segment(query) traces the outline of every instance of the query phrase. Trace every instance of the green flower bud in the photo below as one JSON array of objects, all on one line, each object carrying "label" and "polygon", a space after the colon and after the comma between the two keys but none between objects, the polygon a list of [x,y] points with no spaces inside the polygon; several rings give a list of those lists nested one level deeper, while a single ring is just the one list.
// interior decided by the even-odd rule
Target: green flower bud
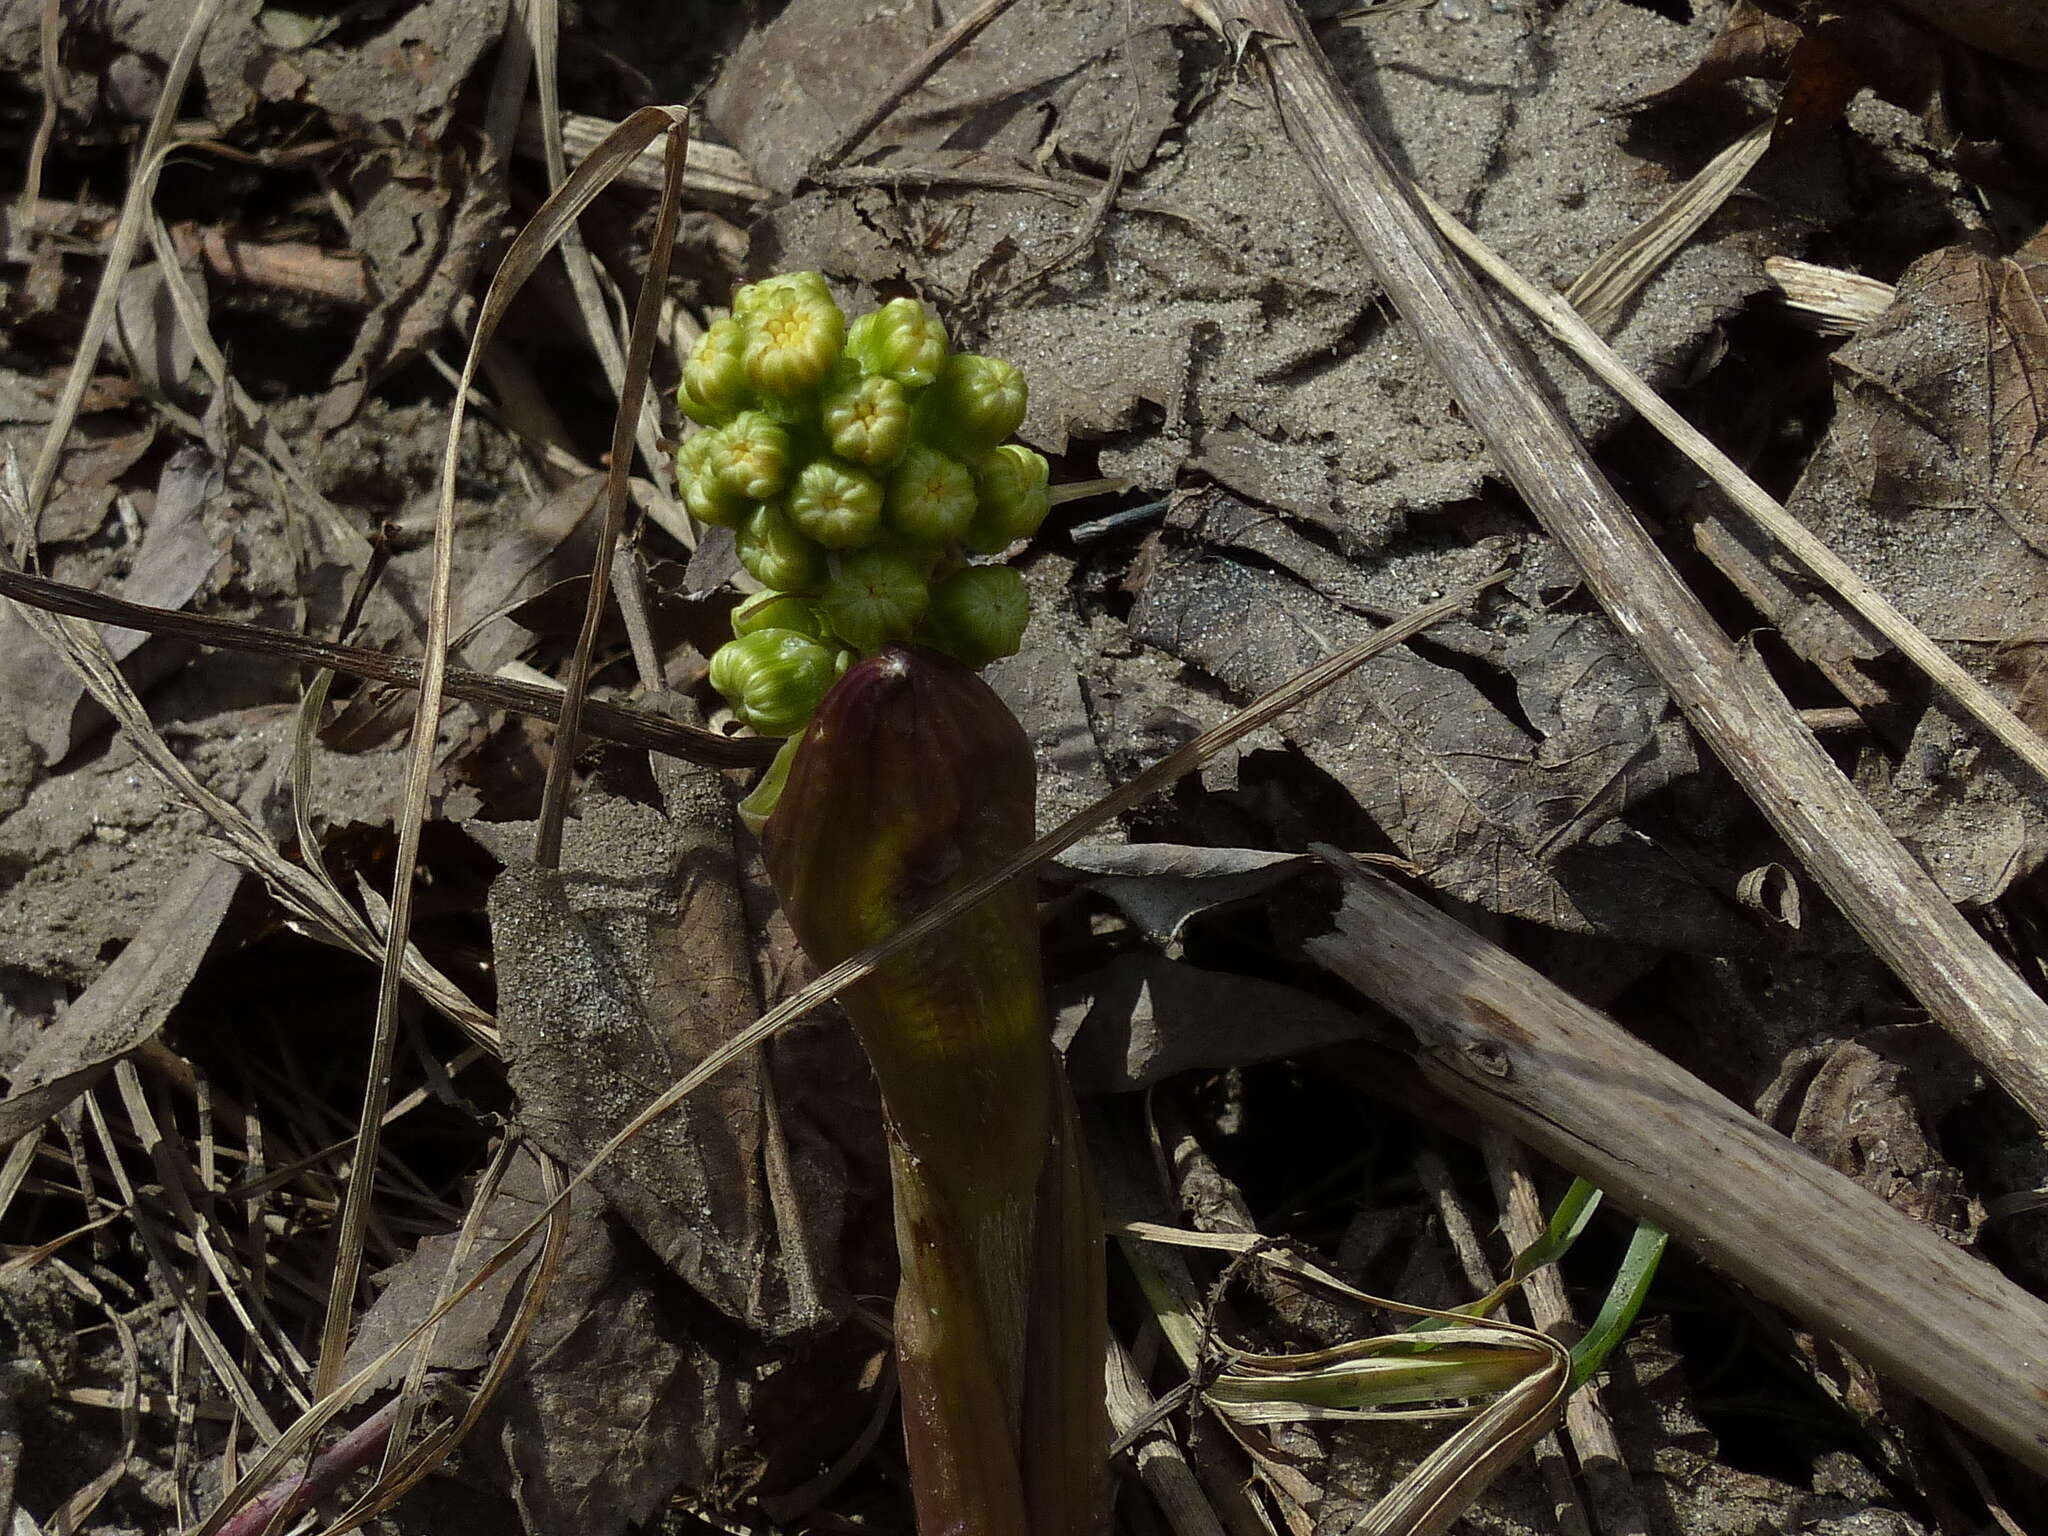
[{"label": "green flower bud", "polygon": [[974,518],[976,505],[973,475],[962,462],[923,444],[912,444],[891,476],[884,510],[890,531],[912,544],[939,546],[964,536]]},{"label": "green flower bud", "polygon": [[924,615],[930,595],[922,572],[915,561],[888,550],[868,549],[840,558],[837,571],[826,587],[819,603],[834,634],[866,654],[888,643],[908,639]]},{"label": "green flower bud", "polygon": [[743,567],[766,587],[781,592],[814,592],[823,585],[827,572],[824,549],[796,529],[779,505],[758,505],[740,525],[735,551]]},{"label": "green flower bud", "polygon": [[978,464],[975,471],[978,508],[964,541],[976,553],[993,554],[1015,541],[1035,534],[1049,512],[1049,466],[1042,455],[1019,444],[1006,444],[995,449]]},{"label": "green flower bud", "polygon": [[1020,573],[1003,564],[965,567],[942,579],[931,588],[928,610],[920,638],[976,669],[1017,651],[1030,618],[1030,596]]},{"label": "green flower bud", "polygon": [[803,467],[784,505],[789,517],[799,531],[831,550],[851,549],[871,541],[880,525],[884,497],[881,484],[865,471],[831,459],[818,459]]},{"label": "green flower bud", "polygon": [[715,322],[700,338],[684,368],[678,398],[679,407],[692,419],[710,426],[723,425],[746,405],[749,386],[745,365],[746,330],[735,320],[726,319]]},{"label": "green flower bud", "polygon": [[948,338],[943,324],[916,299],[898,298],[854,322],[846,341],[846,350],[866,374],[888,377],[909,388],[923,388],[938,379],[948,357]]},{"label": "green flower bud", "polygon": [[735,607],[731,616],[733,635],[739,637],[764,629],[790,630],[822,641],[825,635],[823,620],[815,603],[804,597],[785,592],[764,591],[747,598]]},{"label": "green flower bud", "polygon": [[910,407],[902,385],[890,377],[872,376],[826,395],[820,417],[833,452],[845,459],[875,468],[886,468],[900,457],[909,441]]},{"label": "green flower bud", "polygon": [[765,501],[778,495],[789,482],[791,447],[787,431],[761,411],[744,411],[716,433],[717,441],[706,453],[705,468],[730,495],[752,501]]},{"label": "green flower bud", "polygon": [[721,646],[710,661],[709,679],[741,720],[763,735],[788,736],[802,730],[826,691],[846,665],[846,653],[795,631],[764,627]]},{"label": "green flower bud", "polygon": [[830,289],[822,274],[814,270],[777,274],[755,283],[744,285],[735,292],[731,307],[732,317],[746,324],[764,308],[769,300],[780,294],[794,294],[800,298],[833,302]]},{"label": "green flower bud", "polygon": [[1027,405],[1027,388],[1021,372],[1004,360],[972,354],[957,354],[949,360],[935,385],[920,402],[920,422],[931,439],[973,458],[987,452],[1014,433],[1023,420]]},{"label": "green flower bud", "polygon": [[747,341],[745,364],[749,380],[762,394],[786,400],[813,390],[830,376],[840,356],[845,324],[843,314],[829,296],[821,298],[792,287],[780,289],[761,298],[746,317]]},{"label": "green flower bud", "polygon": [[715,526],[737,526],[749,503],[726,490],[710,467],[710,458],[717,445],[718,432],[706,430],[695,433],[678,448],[675,457],[678,487],[687,509],[698,521]]}]

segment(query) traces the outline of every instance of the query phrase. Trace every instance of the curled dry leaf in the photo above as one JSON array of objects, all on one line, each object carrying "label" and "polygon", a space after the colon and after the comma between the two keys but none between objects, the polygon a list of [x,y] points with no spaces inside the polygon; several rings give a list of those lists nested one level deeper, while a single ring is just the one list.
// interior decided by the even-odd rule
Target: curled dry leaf
[{"label": "curled dry leaf", "polygon": [[1176,954],[1184,927],[1193,917],[1221,906],[1255,898],[1315,863],[1311,856],[1242,848],[1210,848],[1168,843],[1080,843],[1057,859],[1054,869],[1073,876],[1112,901],[1154,942]]},{"label": "curled dry leaf", "polygon": [[1786,865],[1773,861],[1746,872],[1737,883],[1736,895],[1746,904],[1775,918],[1790,928],[1797,929],[1802,920],[1800,887],[1796,873]]}]

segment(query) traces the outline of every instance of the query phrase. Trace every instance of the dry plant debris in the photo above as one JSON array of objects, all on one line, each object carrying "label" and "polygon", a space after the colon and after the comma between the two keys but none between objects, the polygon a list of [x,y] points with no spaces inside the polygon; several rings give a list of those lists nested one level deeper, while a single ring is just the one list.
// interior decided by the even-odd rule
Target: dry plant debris
[{"label": "dry plant debris", "polygon": [[[1627,1030],[1826,1193],[1827,1221],[2010,1301],[2003,1333],[1926,1284],[1895,1309],[1955,1336],[1931,1364],[1894,1325],[1838,1336],[1881,1258],[1835,1274],[1789,1229],[1778,1257],[1730,1253],[1731,1157],[1695,1158],[1690,1208],[1665,1209],[1654,1138],[1608,1168],[1610,1205],[1654,1210],[1679,1240],[1637,1332],[1567,1430],[1465,1512],[1472,1530],[1614,1536],[2011,1530],[2046,1513],[2021,1411],[1956,1431],[1911,1394],[2016,1369],[2048,1279],[2048,1161],[2039,1130],[1878,961],[1691,729],[1560,546],[1534,525],[1322,197],[1262,83],[1258,37],[1212,32],[1194,0],[1015,0],[891,106],[886,95],[975,4],[425,0],[346,6],[0,3],[0,461],[10,566],[203,625],[74,630],[68,665],[13,600],[0,619],[0,1529],[109,1531],[320,1530],[368,1517],[395,1531],[908,1530],[886,1315],[896,1281],[875,1090],[831,1009],[752,1051],[602,1164],[524,1249],[505,1246],[656,1093],[811,980],[731,813],[742,778],[644,750],[730,727],[705,673],[745,581],[716,529],[691,548],[665,464],[679,365],[743,279],[816,267],[852,312],[916,296],[970,349],[1016,359],[1034,385],[1023,433],[1066,486],[1114,478],[1012,557],[1038,612],[1027,650],[990,671],[1038,754],[1040,828],[1056,827],[1309,666],[1476,582],[1489,595],[1285,713],[1069,850],[1038,886],[1062,1045],[1118,1223],[1159,1222],[1222,1244],[1286,1238],[1356,1287],[1427,1307],[1467,1303],[1505,1273],[1518,1130],[1550,1202],[1628,1086],[1514,1112],[1516,1019],[1468,1051],[1363,1000],[1324,969],[1346,887],[1315,849],[1366,859]],[[1585,297],[1612,348],[2028,730],[2044,730],[2047,51],[2023,2],[1313,5],[1312,36],[1405,174],[1532,280]],[[1510,314],[1566,411],[1718,622],[1789,695],[1886,826],[2028,983],[2048,986],[2048,784],[1527,321]],[[1158,1246],[1125,1235],[1115,1283],[1121,1530],[1350,1530],[1450,1429],[1164,1409],[1216,1343],[1256,1354],[1343,1349],[1386,1325],[1262,1257]],[[558,870],[530,855],[556,733],[521,707],[566,678],[600,529],[610,415],[663,174],[649,152],[583,218],[587,266],[542,269],[492,342],[456,453],[450,660],[498,687],[445,709],[416,868],[395,871],[412,664],[430,627],[436,485],[455,374],[497,258],[544,196],[555,136],[576,164],[637,107],[701,99],[652,368],[662,411],[640,429]],[[412,943],[341,1374],[392,1355],[230,1513],[221,1495],[308,1421],[394,877],[416,878]],[[1596,1311],[1625,1230],[1600,1215],[1535,1306],[1567,1338]],[[392,665],[307,709],[311,657],[237,651],[236,625],[376,652]],[[1776,296],[1790,261],[1849,274],[1823,335]],[[147,219],[122,217],[146,141],[164,144]],[[402,1342],[489,1262],[502,1263],[409,1354]],[[123,237],[103,338],[87,322]],[[54,478],[33,506],[21,491],[49,444]]]}]

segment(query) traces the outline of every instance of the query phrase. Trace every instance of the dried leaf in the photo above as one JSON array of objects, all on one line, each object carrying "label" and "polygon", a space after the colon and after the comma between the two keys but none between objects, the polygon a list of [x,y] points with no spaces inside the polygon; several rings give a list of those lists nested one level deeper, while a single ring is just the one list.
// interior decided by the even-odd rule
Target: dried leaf
[{"label": "dried leaf", "polygon": [[[1718,869],[1718,851],[1702,844],[1684,863],[1674,856],[1679,836],[1648,838],[1632,824],[1642,805],[1695,771],[1695,750],[1660,688],[1628,645],[1599,618],[1526,607],[1498,629],[1513,642],[1468,633],[1462,644],[1486,659],[1471,677],[1407,649],[1377,658],[1282,722],[1280,731],[1349,791],[1394,846],[1430,883],[1462,900],[1553,926],[1675,948],[1744,951],[1758,934],[1722,897],[1736,871]],[[1129,619],[1132,634],[1193,664],[1231,690],[1255,694],[1304,663],[1350,642],[1369,628],[1355,596],[1343,606],[1283,574],[1204,556],[1200,545],[1173,539],[1164,543]],[[1393,591],[1427,580],[1440,589],[1457,581],[1460,567],[1424,554],[1406,571],[1393,559],[1377,568],[1374,580]],[[1189,499],[1182,510],[1195,533],[1257,514],[1220,491]],[[1489,674],[1513,688],[1514,715],[1473,679]]]},{"label": "dried leaf", "polygon": [[[356,415],[372,381],[415,357],[450,323],[457,303],[468,293],[480,261],[500,235],[507,210],[502,172],[480,147],[467,145],[438,152],[410,151],[390,173],[369,178],[352,232],[378,300],[362,323],[348,357],[335,369],[333,386],[320,404],[315,421],[322,431],[333,431]],[[465,3],[502,6],[503,0],[461,0]]]},{"label": "dried leaf", "polygon": [[[105,350],[114,354],[148,395],[155,398],[176,398],[198,358],[189,330],[182,323],[162,271],[155,263],[139,263],[123,276],[113,332]],[[195,271],[186,278],[204,310],[205,289],[203,276]]]},{"label": "dried leaf", "polygon": [[[492,1402],[473,1445],[481,1463],[515,1500],[527,1529],[536,1535],[570,1530],[608,1536],[648,1519],[679,1487],[704,1487],[712,1481],[722,1450],[743,1442],[744,1384],[704,1339],[662,1278],[617,1241],[597,1195],[586,1189],[571,1195],[565,1253],[514,1375]],[[386,1273],[380,1298],[365,1316],[343,1367],[351,1376],[412,1330],[437,1302],[457,1241],[453,1236],[423,1239],[409,1258]],[[439,1371],[473,1372],[487,1364],[525,1276],[515,1263],[458,1302],[436,1329],[431,1365]],[[534,1158],[519,1152],[456,1278],[471,1276],[547,1203]],[[391,1381],[402,1375],[402,1358],[389,1369]]]},{"label": "dried leaf", "polygon": [[[202,511],[224,488],[221,466],[203,448],[190,443],[171,457],[160,474],[154,506],[131,571],[118,587],[122,597],[159,607],[180,608],[197,592],[219,560],[219,551],[203,523]],[[50,655],[35,638],[26,620],[10,605],[0,612],[0,694],[50,765],[63,760],[105,715],[85,702],[85,689],[75,673]],[[186,653],[139,631],[108,626],[103,631],[108,648],[138,687],[145,687]]]},{"label": "dried leaf", "polygon": [[138,424],[123,416],[88,418],[76,427],[60,460],[53,492],[37,521],[38,538],[47,545],[90,538],[104,525],[115,496],[114,484],[146,454],[155,438],[155,423],[147,421]]},{"label": "dried leaf", "polygon": [[477,63],[504,33],[509,0],[426,0],[402,8],[382,33],[346,49],[307,48],[293,60],[304,84],[298,90],[330,115],[368,125],[398,124],[400,138],[431,144],[447,129],[454,100]]},{"label": "dried leaf", "polygon": [[1974,1242],[1985,1215],[1959,1170],[1944,1158],[1927,1133],[1908,1065],[1886,1050],[1886,1031],[1872,1031],[1866,1039],[1840,1042],[1826,1054],[1800,1102],[1791,1135],[1805,1149],[1874,1192],[1897,1209],[1967,1247]]},{"label": "dried leaf", "polygon": [[0,1145],[11,1145],[88,1088],[118,1059],[154,1036],[183,995],[215,935],[241,880],[241,870],[210,853],[197,856],[167,891],[153,915],[103,973],[42,1032],[12,1072],[8,1097],[0,1101]]},{"label": "dried leaf", "polygon": [[1149,952],[1129,955],[1054,989],[1055,1038],[1065,1052],[1069,1076],[1078,1092],[1087,1096],[1146,1089],[1180,1072],[1250,1065],[1379,1034],[1380,1027],[1366,1016],[1293,987],[1231,973],[1205,970]]},{"label": "dried leaf", "polygon": [[[761,1012],[740,898],[732,816],[719,775],[664,767],[665,813],[593,787],[585,792],[580,817],[566,824],[562,873],[536,870],[511,850],[531,834],[519,824],[473,829],[498,845],[511,866],[493,887],[490,901],[508,1076],[520,1096],[519,1124],[560,1159],[576,1166],[719,1041]],[[779,1334],[816,1325],[823,1306],[843,1306],[827,1261],[825,1300],[787,1282],[763,1168],[770,1128],[764,1117],[762,1059],[739,1064],[633,1141],[595,1176],[599,1189],[665,1263],[720,1309],[754,1327]],[[807,1141],[793,1148],[812,1249],[830,1256],[836,1245],[844,1174]]]},{"label": "dried leaf", "polygon": [[[1057,144],[1067,155],[1106,165],[1135,107],[1139,113],[1129,150],[1133,167],[1144,166],[1172,121],[1179,60],[1167,30],[1186,18],[1170,0],[1133,0],[1129,3],[1051,11],[1025,4],[997,19],[852,153],[855,159],[885,147],[936,149],[962,138],[979,148],[995,144],[1006,159],[1023,162],[1037,148],[1048,120],[1059,121]],[[849,14],[842,0],[797,0],[740,47],[706,100],[708,114],[766,184],[782,194],[793,190],[821,153],[869,109],[893,79],[924,50],[943,26],[933,9],[889,6],[861,16],[859,49],[843,46]]]},{"label": "dried leaf", "polygon": [[1055,869],[1078,878],[1113,902],[1154,942],[1175,956],[1186,924],[1196,915],[1259,896],[1316,862],[1308,855],[1239,848],[1211,848],[1165,843],[1082,843],[1069,850],[1055,863]]},{"label": "dried leaf", "polygon": [[[1960,246],[1925,257],[1903,274],[1893,305],[1835,356],[1839,373],[1834,420],[1788,503],[1789,509],[2037,731],[2048,726],[2048,675],[2041,671],[2048,610],[2048,318],[2044,318],[2048,240],[2038,240],[2015,258],[1990,257]],[[1990,901],[2048,857],[2048,812],[2029,773],[2000,752],[1988,751],[1942,707],[1921,714],[1903,753],[1872,745],[1855,772],[1859,785],[1953,899],[1972,905]],[[1881,655],[1884,649],[1821,600],[1786,596],[1789,607],[1767,613],[1803,655],[1838,665]]]}]

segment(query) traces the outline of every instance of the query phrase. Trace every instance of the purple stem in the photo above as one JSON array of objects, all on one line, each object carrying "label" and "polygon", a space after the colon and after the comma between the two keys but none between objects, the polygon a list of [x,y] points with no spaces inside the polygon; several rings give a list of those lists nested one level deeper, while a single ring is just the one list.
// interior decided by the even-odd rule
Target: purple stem
[{"label": "purple stem", "polygon": [[332,1492],[343,1480],[382,1453],[397,1419],[401,1397],[394,1398],[328,1448],[318,1453],[306,1470],[289,1474],[273,1483],[241,1507],[218,1529],[217,1536],[261,1536],[305,1505]]}]

